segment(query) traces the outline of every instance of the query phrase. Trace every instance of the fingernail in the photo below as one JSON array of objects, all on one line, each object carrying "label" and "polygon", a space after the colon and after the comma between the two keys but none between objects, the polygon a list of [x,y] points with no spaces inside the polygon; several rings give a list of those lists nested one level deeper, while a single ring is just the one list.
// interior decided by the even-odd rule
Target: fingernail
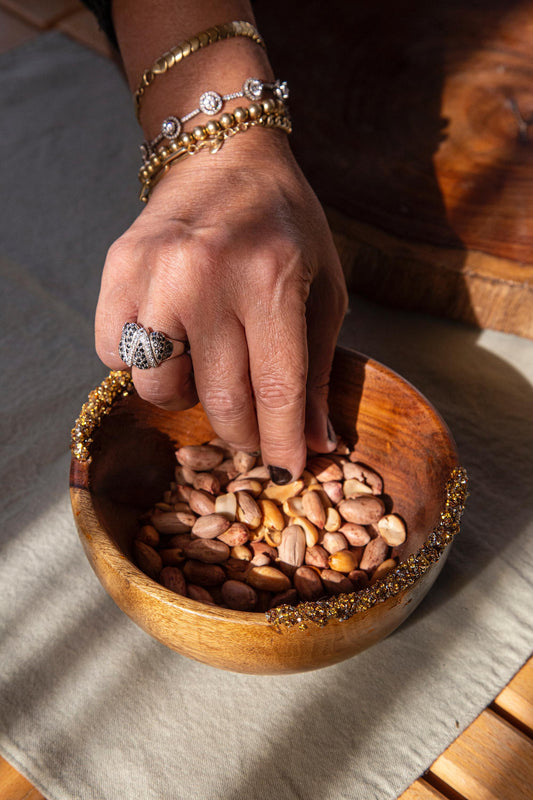
[{"label": "fingernail", "polygon": [[258,457],[261,455],[261,451],[259,450],[254,451],[250,452],[250,455],[257,458]]},{"label": "fingernail", "polygon": [[269,473],[272,481],[278,485],[284,485],[290,483],[293,479],[290,471],[284,468],[272,466],[268,466]]},{"label": "fingernail", "polygon": [[328,416],[327,423],[327,433],[328,439],[332,444],[336,445],[337,443],[337,439],[332,423]]}]

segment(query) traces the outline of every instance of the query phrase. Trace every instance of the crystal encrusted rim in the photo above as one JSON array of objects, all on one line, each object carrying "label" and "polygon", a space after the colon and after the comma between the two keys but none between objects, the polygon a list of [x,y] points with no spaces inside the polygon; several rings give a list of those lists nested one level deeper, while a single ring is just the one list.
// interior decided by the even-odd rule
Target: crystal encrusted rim
[{"label": "crystal encrusted rim", "polygon": [[[420,549],[399,564],[395,569],[372,585],[358,592],[351,593],[312,602],[303,602],[296,606],[283,605],[267,611],[265,615],[268,622],[279,628],[290,628],[296,626],[304,630],[310,623],[322,626],[333,620],[344,621],[397,595],[417,582],[433,564],[437,562],[459,531],[461,518],[467,497],[468,478],[464,468],[458,467],[452,471],[445,488],[445,504],[439,522]],[[97,388],[90,392],[87,402],[83,406],[71,432],[71,452],[78,461],[87,463],[91,462],[90,449],[93,433],[116,400],[129,394],[134,388],[130,373],[126,371],[112,371]]]},{"label": "crystal encrusted rim", "polygon": [[116,399],[127,396],[133,390],[133,384],[130,372],[125,371],[112,371],[102,383],[89,394],[87,402],[83,405],[80,413],[71,432],[71,444],[70,448],[73,456],[80,462],[90,463],[91,459],[90,452],[90,446],[92,442],[92,434],[101,422],[103,417],[110,412],[112,406]]},{"label": "crystal encrusted rim", "polygon": [[444,509],[441,513],[439,522],[418,552],[400,563],[395,569],[372,585],[361,591],[342,595],[312,602],[305,602],[295,606],[283,605],[266,612],[267,621],[279,628],[296,626],[303,630],[311,623],[323,626],[331,620],[345,621],[358,613],[368,610],[392,597],[396,596],[419,580],[430,567],[439,560],[447,546],[452,542],[460,527],[460,521],[466,501],[468,481],[466,471],[459,467],[453,470],[446,485],[446,495]]}]

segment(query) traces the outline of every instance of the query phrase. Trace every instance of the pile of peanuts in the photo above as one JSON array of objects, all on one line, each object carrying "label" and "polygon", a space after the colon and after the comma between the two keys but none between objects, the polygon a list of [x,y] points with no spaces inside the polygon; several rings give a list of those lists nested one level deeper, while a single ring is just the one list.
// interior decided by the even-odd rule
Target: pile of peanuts
[{"label": "pile of peanuts", "polygon": [[264,611],[283,604],[293,605],[362,589],[388,573],[397,563],[391,550],[406,541],[406,525],[399,515],[386,512],[382,479],[378,473],[358,460],[357,454],[341,441],[333,454],[309,456],[303,476],[286,485],[275,485],[260,459],[248,453],[233,451],[223,440],[215,439],[207,444],[181,447],[176,452],[175,480],[152,510],[143,516],[134,543],[134,556],[140,569],[170,590],[200,602],[242,611]]}]

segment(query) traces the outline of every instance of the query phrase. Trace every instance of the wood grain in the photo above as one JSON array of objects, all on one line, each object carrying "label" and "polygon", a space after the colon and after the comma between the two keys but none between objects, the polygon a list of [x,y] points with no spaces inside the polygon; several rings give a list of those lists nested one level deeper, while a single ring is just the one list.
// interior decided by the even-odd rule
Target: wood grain
[{"label": "wood grain", "polygon": [[430,772],[445,784],[458,792],[467,800],[531,800],[531,791],[533,771],[533,741],[506,721],[490,710],[485,710],[466,730],[432,765]]},{"label": "wood grain", "polygon": [[533,42],[533,0],[493,0],[480,4],[451,0],[401,2],[347,3],[342,0],[309,0],[305,15],[280,0],[257,0],[253,6],[276,71],[287,79],[292,89],[293,146],[305,173],[324,204],[353,221],[350,237],[356,253],[347,278],[351,289],[386,304],[433,313],[526,336],[533,337],[533,155],[531,53]]},{"label": "wood grain", "polygon": [[[157,409],[133,393],[119,401],[92,436],[92,464],[71,461],[71,494],[74,516],[85,552],[101,583],[122,610],[154,638],[182,654],[223,669],[256,674],[282,674],[320,668],[352,656],[382,639],[402,623],[427,593],[442,568],[447,551],[412,585],[342,622],[332,619],[327,625],[276,629],[263,615],[205,605],[168,590],[142,573],[132,559],[132,542],[141,514],[152,506],[172,480],[176,445],[205,442],[213,435],[201,406],[178,414]],[[457,461],[454,444],[443,421],[428,402],[411,385],[380,364],[354,352],[338,348],[333,365],[329,412],[336,432],[352,445],[356,444],[359,459],[375,468],[384,480],[387,494],[394,498],[395,511],[408,523],[409,539],[398,550],[399,560],[417,552],[439,521],[444,505],[446,484]]]},{"label": "wood grain", "polygon": [[502,715],[510,722],[516,725],[528,735],[533,736],[533,662],[531,658],[515,676],[508,686],[503,689],[492,705],[494,711]]},{"label": "wood grain", "polygon": [[45,800],[44,796],[25,778],[0,755],[0,800]]},{"label": "wood grain", "polygon": [[446,796],[433,787],[423,779],[417,779],[397,800],[448,800]]}]

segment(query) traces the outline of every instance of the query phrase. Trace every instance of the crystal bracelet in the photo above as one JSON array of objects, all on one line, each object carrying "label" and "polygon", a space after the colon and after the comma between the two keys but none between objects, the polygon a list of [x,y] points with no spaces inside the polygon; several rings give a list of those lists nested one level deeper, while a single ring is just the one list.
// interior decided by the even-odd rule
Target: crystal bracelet
[{"label": "crystal bracelet", "polygon": [[185,58],[203,48],[223,40],[236,37],[247,37],[265,49],[265,43],[256,28],[250,22],[239,20],[214,26],[180,43],[157,59],[154,64],[143,72],[139,86],[134,95],[135,110],[138,121],[140,116],[141,99],[148,88],[158,75],[163,74]]},{"label": "crystal bracelet", "polygon": [[178,139],[183,129],[183,125],[201,113],[212,116],[220,112],[226,101],[243,97],[255,102],[262,99],[266,91],[271,91],[274,97],[284,101],[288,100],[289,94],[289,89],[286,81],[267,82],[260,79],[250,77],[246,79],[240,91],[222,95],[214,91],[206,91],[200,96],[198,107],[181,118],[172,115],[167,117],[163,122],[159,133],[153,140],[144,142],[140,147],[143,163],[146,164],[160,142],[164,139],[171,141]]},{"label": "crystal bracelet", "polygon": [[207,147],[211,153],[216,153],[223,145],[227,138],[256,126],[279,129],[288,134],[292,132],[291,120],[284,105],[281,101],[268,100],[263,103],[253,104],[247,108],[238,108],[231,114],[223,113],[218,120],[211,120],[204,126],[198,126],[189,134],[185,133],[168,147],[163,147],[151,157],[149,163],[140,168],[139,179],[142,185],[140,200],[147,202],[153,188],[173,164],[187,155],[192,155]]}]

